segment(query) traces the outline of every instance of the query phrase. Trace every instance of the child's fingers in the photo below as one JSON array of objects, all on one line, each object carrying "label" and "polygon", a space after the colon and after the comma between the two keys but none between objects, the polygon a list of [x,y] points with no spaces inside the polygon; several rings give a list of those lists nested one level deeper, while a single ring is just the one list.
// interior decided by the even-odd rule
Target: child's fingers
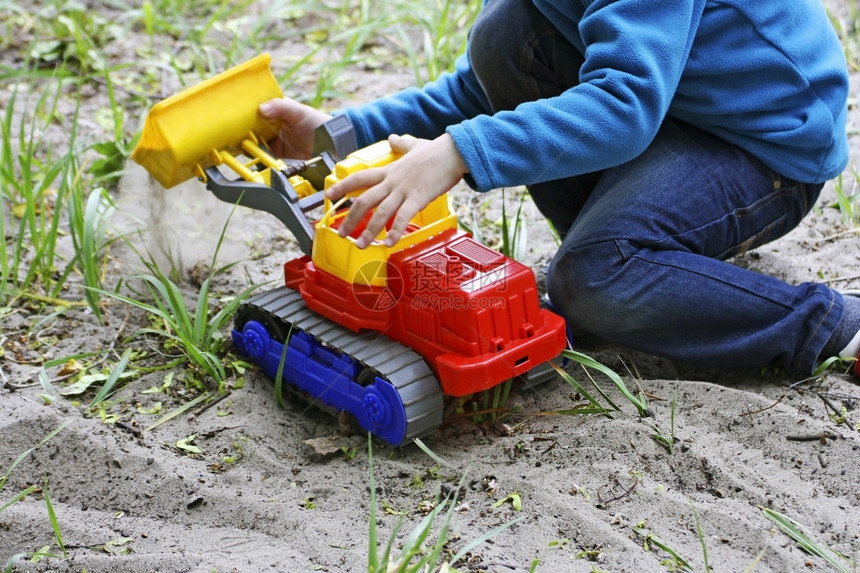
[{"label": "child's fingers", "polygon": [[368,170],[359,171],[334,184],[326,190],[326,195],[331,201],[336,201],[348,194],[372,187],[383,180],[384,175],[381,169],[366,169]]},{"label": "child's fingers", "polygon": [[409,223],[428,203],[424,203],[424,199],[418,192],[413,192],[406,195],[405,199],[400,204],[391,226],[384,241],[385,245],[389,247],[393,246],[403,235]]},{"label": "child's fingers", "polygon": [[[352,199],[352,205],[338,228],[339,234],[342,237],[351,234],[371,209],[377,208],[380,203],[387,197],[389,190],[381,185],[371,187],[358,196]],[[377,234],[381,229],[380,225],[376,230]],[[375,234],[369,238],[372,240]]]},{"label": "child's fingers", "polygon": [[419,140],[412,136],[406,135],[397,135],[391,134],[388,139],[388,142],[391,148],[395,153],[404,154],[412,150],[419,142]]},{"label": "child's fingers", "polygon": [[370,244],[383,229],[390,219],[400,212],[402,202],[402,198],[398,195],[386,192],[384,198],[376,207],[364,230],[357,241],[357,247],[363,248]]}]

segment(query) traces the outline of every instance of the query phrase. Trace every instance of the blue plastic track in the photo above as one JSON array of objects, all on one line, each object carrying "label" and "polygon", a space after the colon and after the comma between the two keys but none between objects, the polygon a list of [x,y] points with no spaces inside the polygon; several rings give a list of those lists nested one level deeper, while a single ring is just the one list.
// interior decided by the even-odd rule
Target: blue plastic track
[{"label": "blue plastic track", "polygon": [[[317,339],[303,331],[293,331],[288,339],[282,374],[283,381],[336,409],[348,412],[354,416],[362,427],[381,439],[396,446],[402,445],[406,437],[407,421],[403,402],[397,390],[390,382],[376,375],[363,386],[357,382],[365,367],[355,359],[335,349],[326,347]],[[257,364],[271,379],[275,380],[284,351],[284,345],[272,337],[265,325],[255,320],[250,320],[239,330],[232,330],[232,339],[235,346]]]}]

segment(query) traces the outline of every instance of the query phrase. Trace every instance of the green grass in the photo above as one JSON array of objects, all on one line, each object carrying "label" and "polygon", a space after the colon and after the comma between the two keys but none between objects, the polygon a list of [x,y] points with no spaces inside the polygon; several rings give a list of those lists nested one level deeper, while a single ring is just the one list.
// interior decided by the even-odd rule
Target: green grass
[{"label": "green grass", "polygon": [[[24,65],[0,64],[0,78],[14,89],[2,121],[0,161],[0,232],[13,239],[0,254],[0,306],[21,298],[51,303],[85,302],[100,318],[100,293],[112,237],[109,219],[115,207],[111,197],[138,134],[143,110],[166,94],[160,91],[161,78],[173,77],[180,87],[195,83],[291,37],[309,46],[305,56],[275,62],[280,81],[295,98],[322,106],[333,97],[340,96],[343,70],[376,61],[379,65],[410,66],[418,83],[431,80],[449,68],[465,43],[468,29],[481,4],[479,0],[422,2],[367,0],[250,2],[151,0],[141,3],[110,0],[96,11],[69,0],[49,0],[27,4],[0,2],[0,12],[8,24],[0,48],[23,59]],[[109,103],[94,117],[81,118],[82,100],[71,95],[92,84],[106,95]],[[125,28],[143,31],[149,44],[134,46],[134,53],[123,53]],[[70,293],[63,288],[71,276],[81,276],[86,290]],[[61,253],[58,244],[68,234],[74,240],[72,256]],[[88,124],[85,136],[78,124],[82,119]],[[28,30],[26,36],[10,30]]]},{"label": "green grass", "polygon": [[[107,0],[94,9],[70,0],[49,0],[26,3],[0,0],[0,79],[9,94],[0,124],[0,227],[6,243],[0,254],[0,308],[32,311],[34,322],[58,315],[71,306],[87,306],[97,318],[103,318],[107,298],[122,301],[157,317],[152,325],[136,333],[158,336],[199,374],[210,377],[223,389],[230,375],[223,332],[232,312],[253,286],[217,310],[210,291],[212,278],[234,266],[215,267],[191,301],[185,299],[183,286],[145,255],[139,256],[146,272],[119,278],[120,284],[136,286],[131,295],[121,294],[105,282],[114,244],[123,237],[113,228],[117,185],[140,128],[144,109],[182,87],[194,84],[262,51],[273,50],[288,40],[306,47],[302,54],[277,57],[274,67],[280,82],[291,97],[323,107],[339,105],[334,99],[349,95],[348,71],[409,69],[418,86],[448,71],[465,44],[467,31],[481,4],[480,0],[422,0],[275,0],[268,2],[209,0],[146,0],[142,2]],[[643,396],[631,393],[618,375],[584,354],[569,351],[566,358],[583,365],[590,382],[581,383],[568,373],[566,380],[586,401],[564,413],[607,413],[619,409],[588,372],[593,370],[607,377],[642,416],[649,411]],[[832,19],[853,70],[860,69],[860,20],[855,0],[850,0],[848,16]],[[500,247],[509,255],[520,258],[527,241],[521,198],[514,217],[505,212],[500,224]],[[860,226],[856,169],[851,168],[836,182],[837,206],[846,225]],[[120,356],[90,403],[93,409],[105,404],[132,363],[131,341],[124,341]],[[436,513],[407,538],[418,543],[414,560],[423,559],[431,530],[450,519],[450,503],[441,499]],[[484,396],[486,407],[495,413],[506,403],[509,386],[500,386]],[[34,484],[0,505],[0,511],[39,489]],[[143,34],[146,41],[136,46],[124,40],[128,28]],[[164,421],[213,394],[207,392],[160,420]],[[390,542],[376,563],[389,562],[393,548]],[[0,481],[1,489],[20,458]],[[61,536],[55,527],[57,544],[63,549]],[[53,513],[45,487],[46,507]],[[479,235],[483,221],[471,230]],[[86,99],[101,96],[99,105]],[[444,525],[435,535],[449,533]]]},{"label": "green grass", "polygon": [[836,31],[842,43],[846,58],[848,62],[849,68],[855,71],[860,69],[860,12],[858,9],[856,0],[848,0],[848,13],[845,17],[841,18],[828,9],[831,23]]},{"label": "green grass", "polygon": [[513,259],[522,261],[525,258],[528,239],[528,228],[523,216],[523,208],[527,195],[527,191],[523,188],[514,191],[519,194],[516,212],[512,221],[508,216],[505,200],[505,189],[501,189],[502,213],[500,222],[501,228],[501,244],[499,248],[500,252]]},{"label": "green grass", "polygon": [[[70,422],[66,422],[51,432],[46,436],[37,444],[33,447],[20,454],[7,470],[6,473],[0,476],[0,491],[1,493],[11,475],[18,465],[28,457],[36,450],[51,440],[65,428]],[[7,507],[9,505],[4,503],[3,508]]]},{"label": "green grass", "polygon": [[[492,197],[483,199],[469,210],[469,222],[459,219],[459,226],[471,234],[475,240],[502,253],[508,257],[518,261],[524,261],[527,253],[528,241],[528,225],[523,211],[525,202],[529,200],[528,193],[525,187],[507,189],[500,189],[500,197]],[[498,202],[501,206],[501,213],[496,220],[490,220],[488,216],[490,209]],[[510,216],[506,199],[509,194],[513,194],[516,205],[514,216]]]},{"label": "green grass", "polygon": [[[87,189],[90,183],[80,163],[81,159],[77,145],[78,105],[72,117],[66,119],[70,130],[66,143],[69,147],[63,154],[55,158],[55,150],[40,141],[36,134],[44,132],[58,112],[54,109],[60,98],[59,91],[46,90],[36,101],[31,112],[27,101],[17,115],[21,116],[16,134],[14,130],[16,106],[22,105],[15,89],[2,123],[2,154],[0,158],[0,184],[2,188],[2,202],[0,206],[0,231],[15,238],[0,253],[0,302],[6,306],[16,299],[21,298],[69,306],[69,301],[62,300],[71,275],[81,275],[85,287],[101,287],[103,274],[100,269],[107,261],[107,248],[115,240],[110,231],[111,217],[116,208],[109,194],[102,188]],[[93,291],[78,290],[77,296],[82,296],[96,316],[100,317],[99,300]],[[64,236],[71,236],[73,248],[71,257],[61,252],[59,244]],[[30,114],[30,122],[23,120]]]},{"label": "green grass", "polygon": [[[465,42],[469,24],[481,5],[480,0],[424,2],[365,0],[277,0],[270,2],[208,0],[192,3],[175,0],[148,0],[141,3],[109,0],[94,10],[72,0],[47,0],[24,4],[0,0],[0,13],[6,23],[0,41],[0,79],[12,90],[4,109],[0,133],[0,230],[7,239],[0,256],[0,306],[5,314],[21,307],[34,314],[34,321],[61,315],[69,307],[86,306],[102,321],[111,298],[156,316],[151,325],[136,330],[138,336],[159,336],[168,352],[180,352],[190,366],[191,376],[212,378],[222,391],[231,372],[223,331],[235,308],[252,291],[250,287],[218,310],[213,308],[209,294],[212,277],[230,270],[235,264],[216,268],[190,301],[174,273],[160,269],[147,254],[137,254],[145,271],[132,276],[108,277],[116,242],[136,243],[135,228],[121,233],[114,226],[117,186],[138,136],[144,111],[158,100],[289,39],[307,47],[304,56],[277,58],[274,67],[283,86],[296,98],[323,106],[342,93],[343,73],[352,66],[409,67],[420,84],[449,69]],[[115,371],[142,368],[123,353]],[[41,372],[47,402],[58,396],[45,372]],[[144,36],[144,43],[131,45],[124,38],[129,27]],[[110,394],[119,380],[107,378],[102,390]],[[93,106],[92,97],[101,97],[100,105]]]},{"label": "green grass", "polygon": [[[48,480],[46,475],[41,486],[37,484],[32,484],[4,501],[0,497],[0,513],[29,496],[41,492],[46,505],[47,514],[57,543],[65,557],[67,553],[55,512],[48,493]],[[19,455],[12,463],[5,473],[0,478],[0,493],[1,495],[9,478],[19,464],[32,454],[36,450],[51,440],[65,428],[70,422],[66,422],[45,436],[38,444]],[[19,560],[35,554],[19,553],[9,559],[4,568],[4,572],[12,572]]]},{"label": "green grass", "polygon": [[[403,531],[406,515],[401,514],[380,553],[377,517],[378,506],[376,492],[376,480],[371,436],[368,434],[368,445],[370,504],[368,539],[368,563],[367,570],[371,573],[422,573],[432,571],[448,571],[455,573],[454,565],[481,544],[515,525],[522,517],[507,522],[466,543],[453,555],[448,552],[447,547],[454,539],[451,534],[451,526],[456,506],[456,492],[461,491],[465,482],[464,474],[452,493],[436,501],[430,510],[399,544],[399,552],[395,557],[394,548],[398,537]],[[423,451],[441,465],[451,466],[422,443],[416,440]]]},{"label": "green grass", "polygon": [[240,304],[261,285],[250,285],[219,309],[214,309],[211,303],[210,290],[212,279],[219,274],[227,272],[236,265],[238,261],[216,268],[217,257],[230,219],[223,227],[212,258],[210,275],[202,282],[193,306],[186,300],[180,287],[163,272],[151,257],[145,263],[149,272],[130,277],[129,284],[140,284],[136,296],[123,295],[117,292],[95,289],[98,293],[124,302],[146,312],[154,318],[153,326],[140,328],[132,336],[152,335],[162,338],[170,348],[176,348],[184,354],[192,366],[215,381],[221,391],[225,390],[229,372],[224,359],[227,347],[223,332]]},{"label": "green grass", "polygon": [[674,450],[674,445],[677,440],[675,433],[675,417],[677,398],[677,390],[673,390],[672,398],[670,404],[670,430],[669,435],[666,435],[655,426],[653,428],[654,432],[651,437],[659,444],[666,448],[669,455],[672,455]]},{"label": "green grass", "polygon": [[72,238],[75,252],[74,261],[81,275],[85,299],[89,307],[97,318],[101,319],[101,299],[98,293],[102,287],[105,277],[105,269],[108,263],[109,247],[118,237],[111,237],[110,228],[111,217],[117,208],[111,196],[102,188],[95,188],[85,197],[86,190],[77,181],[72,183],[73,189],[68,207],[69,232]]},{"label": "green grass", "polygon": [[[2,122],[2,155],[0,159],[0,185],[2,189],[2,202],[0,222],[4,236],[12,235],[13,239],[0,256],[0,269],[3,281],[3,304],[10,304],[10,299],[31,293],[49,296],[55,295],[53,275],[56,247],[59,231],[58,218],[54,216],[58,205],[62,206],[66,189],[59,190],[53,186],[68,168],[68,155],[55,160],[52,150],[43,145],[38,136],[44,127],[40,117],[51,104],[51,97],[56,102],[57,93],[46,89],[35,102],[20,100],[20,85],[15,85]],[[74,125],[69,139],[74,141]],[[15,130],[16,115],[19,119]]]},{"label": "green grass", "polygon": [[669,559],[660,562],[671,571],[693,571],[692,566],[675,550],[667,543],[655,534],[646,528],[645,522],[639,522],[632,527],[634,533],[641,537],[643,549],[647,552],[652,551],[659,550],[669,555]]},{"label": "green grass", "polygon": [[703,530],[698,513],[691,501],[691,506],[698,539],[702,550],[704,565],[704,573],[710,573],[712,569],[709,562],[707,547]]},{"label": "green grass", "polygon": [[860,227],[860,192],[858,192],[858,183],[860,183],[860,174],[853,165],[850,169],[851,178],[844,174],[840,174],[834,182],[834,187],[837,197],[833,205],[840,213],[843,224],[851,228],[856,228]]},{"label": "green grass", "polygon": [[564,376],[565,380],[588,400],[590,409],[594,409],[594,413],[604,413],[611,409],[616,411],[620,409],[609,397],[588,373],[589,369],[597,371],[607,377],[616,388],[636,409],[640,416],[651,416],[644,394],[635,395],[630,391],[622,378],[613,370],[589,356],[578,351],[570,349],[565,349],[562,354],[563,357],[581,366],[588,376],[596,390],[607,403],[608,407],[603,405],[591,395],[587,391],[583,385],[576,381],[569,375]]},{"label": "green grass", "polygon": [[824,545],[813,539],[804,526],[795,520],[775,510],[768,508],[761,508],[762,514],[775,525],[778,529],[796,542],[800,548],[807,553],[821,558],[836,571],[840,573],[849,573],[854,569],[848,559]]}]

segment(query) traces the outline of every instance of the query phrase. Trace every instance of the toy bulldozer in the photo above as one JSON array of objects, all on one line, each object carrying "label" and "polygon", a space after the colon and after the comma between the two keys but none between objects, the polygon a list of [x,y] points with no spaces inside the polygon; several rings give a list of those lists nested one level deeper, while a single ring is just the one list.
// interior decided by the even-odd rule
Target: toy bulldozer
[{"label": "toy bulldozer", "polygon": [[[413,218],[402,238],[390,248],[382,243],[385,231],[363,250],[355,245],[364,225],[345,238],[337,234],[348,207],[330,204],[323,190],[338,180],[360,170],[384,165],[399,158],[384,141],[359,150],[348,117],[337,116],[316,130],[314,158],[308,161],[281,160],[269,154],[266,142],[277,136],[275,129],[257,114],[258,104],[283,95],[269,68],[270,57],[264,54],[152,106],[133,158],[166,188],[196,176],[220,200],[268,212],[283,222],[295,237],[304,255],[284,263],[284,285],[250,298],[237,310],[232,335],[233,344],[274,379],[280,372],[285,382],[301,393],[336,410],[350,413],[365,430],[396,446],[433,433],[442,423],[443,395],[462,396],[489,389],[513,377],[544,378],[552,374],[547,362],[560,354],[567,342],[564,319],[541,307],[532,270],[479,243],[460,228],[443,195]],[[322,211],[321,217],[311,222],[308,213]]]}]

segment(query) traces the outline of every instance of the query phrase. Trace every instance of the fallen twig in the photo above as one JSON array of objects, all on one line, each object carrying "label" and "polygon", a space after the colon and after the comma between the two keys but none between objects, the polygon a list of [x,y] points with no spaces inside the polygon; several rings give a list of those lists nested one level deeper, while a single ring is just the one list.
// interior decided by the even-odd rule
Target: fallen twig
[{"label": "fallen twig", "polygon": [[839,437],[837,434],[831,432],[823,431],[825,432],[806,434],[799,434],[787,435],[786,439],[790,441],[804,442],[811,441],[818,441],[825,444],[827,438],[835,440]]},{"label": "fallen twig", "polygon": [[757,414],[768,410],[774,407],[780,403],[786,396],[786,394],[782,394],[777,401],[770,405],[766,407],[753,411],[749,411],[739,414],[739,416],[745,416]]},{"label": "fallen twig", "polygon": [[215,405],[219,403],[226,398],[231,395],[231,391],[227,389],[227,391],[211,401],[207,403],[202,405],[189,415],[189,420],[195,419]]},{"label": "fallen twig", "polygon": [[[632,493],[638,485],[638,479],[634,478],[632,484],[625,489],[618,479],[617,474],[613,474],[610,478],[608,482],[600,486],[597,491],[597,497],[601,504],[605,506],[609,503],[626,497]],[[610,489],[610,491],[614,491],[615,485],[620,487],[624,490],[619,494],[615,495],[605,500],[602,497],[601,492],[606,489]]]}]

